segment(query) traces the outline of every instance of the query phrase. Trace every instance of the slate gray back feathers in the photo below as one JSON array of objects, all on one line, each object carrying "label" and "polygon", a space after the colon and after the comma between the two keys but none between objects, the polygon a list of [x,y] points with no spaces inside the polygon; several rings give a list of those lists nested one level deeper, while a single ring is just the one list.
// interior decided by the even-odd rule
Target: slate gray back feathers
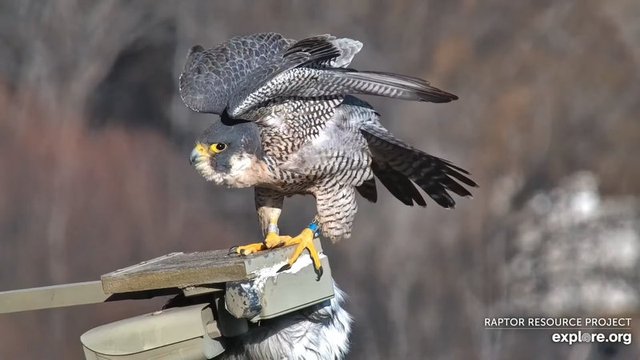
[{"label": "slate gray back feathers", "polygon": [[235,37],[211,49],[206,50],[201,46],[197,45],[191,48],[187,56],[187,60],[179,81],[180,94],[185,104],[194,111],[218,114],[222,114],[232,96],[243,87],[245,87],[257,77],[265,76],[277,55],[281,54],[289,47],[289,42],[279,34],[273,33],[262,33],[245,36]]},{"label": "slate gray back feathers", "polygon": [[253,117],[251,112],[267,103],[285,98],[313,98],[363,94],[382,96],[416,101],[447,102],[458,98],[454,95],[431,86],[428,82],[414,77],[382,72],[360,71],[346,68],[362,46],[359,41],[325,35],[314,36],[298,41],[288,40],[276,33],[261,33],[234,38],[209,50],[197,45],[189,52],[184,70],[180,77],[180,93],[185,104],[194,111],[221,114],[225,112],[233,119],[257,120],[262,114]]}]

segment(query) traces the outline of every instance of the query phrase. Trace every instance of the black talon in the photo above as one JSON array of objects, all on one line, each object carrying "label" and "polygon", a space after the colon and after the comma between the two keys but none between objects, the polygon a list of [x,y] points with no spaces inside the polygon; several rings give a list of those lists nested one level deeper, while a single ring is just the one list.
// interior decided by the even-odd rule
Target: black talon
[{"label": "black talon", "polygon": [[235,253],[236,253],[236,248],[237,250],[238,246],[232,246],[231,249],[230,247],[227,255],[231,255]]},{"label": "black talon", "polygon": [[277,271],[278,273],[284,271],[291,269],[291,265],[287,263],[287,264],[284,265]]},{"label": "black talon", "polygon": [[319,281],[322,276],[324,271],[322,266],[321,266],[317,269],[316,270],[314,265],[314,269],[316,273],[317,277],[316,281]]}]

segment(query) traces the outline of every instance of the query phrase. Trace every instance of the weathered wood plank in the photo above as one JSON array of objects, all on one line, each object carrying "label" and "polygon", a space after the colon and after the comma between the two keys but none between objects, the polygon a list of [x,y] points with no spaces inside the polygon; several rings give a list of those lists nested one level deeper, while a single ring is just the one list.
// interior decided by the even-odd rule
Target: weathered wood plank
[{"label": "weathered wood plank", "polygon": [[[228,250],[219,250],[189,253],[173,253],[106,274],[101,277],[103,289],[106,294],[111,294],[176,287],[181,288],[206,284],[224,283],[230,281],[239,281],[251,279],[255,271],[286,261],[293,251],[295,247],[286,247],[263,252],[247,256],[242,256],[235,254],[228,254]],[[322,251],[319,240],[315,239],[318,251]]]}]

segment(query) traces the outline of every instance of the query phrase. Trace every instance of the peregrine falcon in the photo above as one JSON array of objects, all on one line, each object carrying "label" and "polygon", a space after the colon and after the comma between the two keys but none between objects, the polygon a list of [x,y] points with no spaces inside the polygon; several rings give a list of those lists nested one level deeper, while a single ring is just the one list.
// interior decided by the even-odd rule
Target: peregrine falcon
[{"label": "peregrine falcon", "polygon": [[[458,99],[455,95],[436,88],[420,78],[383,72],[359,71],[347,67],[363,46],[358,40],[322,35],[294,41],[274,32],[235,37],[211,49],[195,46],[189,51],[184,69],[179,79],[181,97],[186,106],[195,111],[220,115],[221,121],[215,122],[198,140],[191,154],[191,162],[205,179],[231,187],[255,187],[255,203],[265,238],[264,242],[237,247],[237,253],[246,254],[286,245],[298,245],[286,268],[290,266],[304,250],[308,250],[320,275],[321,267],[312,239],[320,233],[334,241],[350,237],[354,218],[357,210],[356,191],[369,201],[377,202],[375,177],[398,199],[406,205],[427,205],[415,184],[442,207],[451,208],[456,204],[448,190],[460,196],[472,196],[464,186],[477,187],[476,183],[467,176],[468,172],[446,160],[426,154],[394,137],[379,121],[379,114],[367,103],[352,96],[356,94],[373,95],[417,101],[443,103]],[[278,223],[284,197],[296,194],[309,194],[315,197],[318,213],[308,227],[295,237],[279,236]]]}]

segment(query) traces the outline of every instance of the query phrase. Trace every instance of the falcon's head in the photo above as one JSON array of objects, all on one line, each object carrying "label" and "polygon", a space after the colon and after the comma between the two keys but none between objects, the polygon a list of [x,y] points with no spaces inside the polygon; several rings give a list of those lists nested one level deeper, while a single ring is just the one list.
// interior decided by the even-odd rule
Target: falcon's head
[{"label": "falcon's head", "polygon": [[253,186],[261,182],[265,175],[266,167],[263,161],[262,149],[260,145],[260,138],[257,126],[250,122],[237,122],[233,124],[227,124],[219,120],[211,125],[199,138],[190,156],[190,162],[204,178],[219,185],[225,185],[229,187],[246,187]]}]

